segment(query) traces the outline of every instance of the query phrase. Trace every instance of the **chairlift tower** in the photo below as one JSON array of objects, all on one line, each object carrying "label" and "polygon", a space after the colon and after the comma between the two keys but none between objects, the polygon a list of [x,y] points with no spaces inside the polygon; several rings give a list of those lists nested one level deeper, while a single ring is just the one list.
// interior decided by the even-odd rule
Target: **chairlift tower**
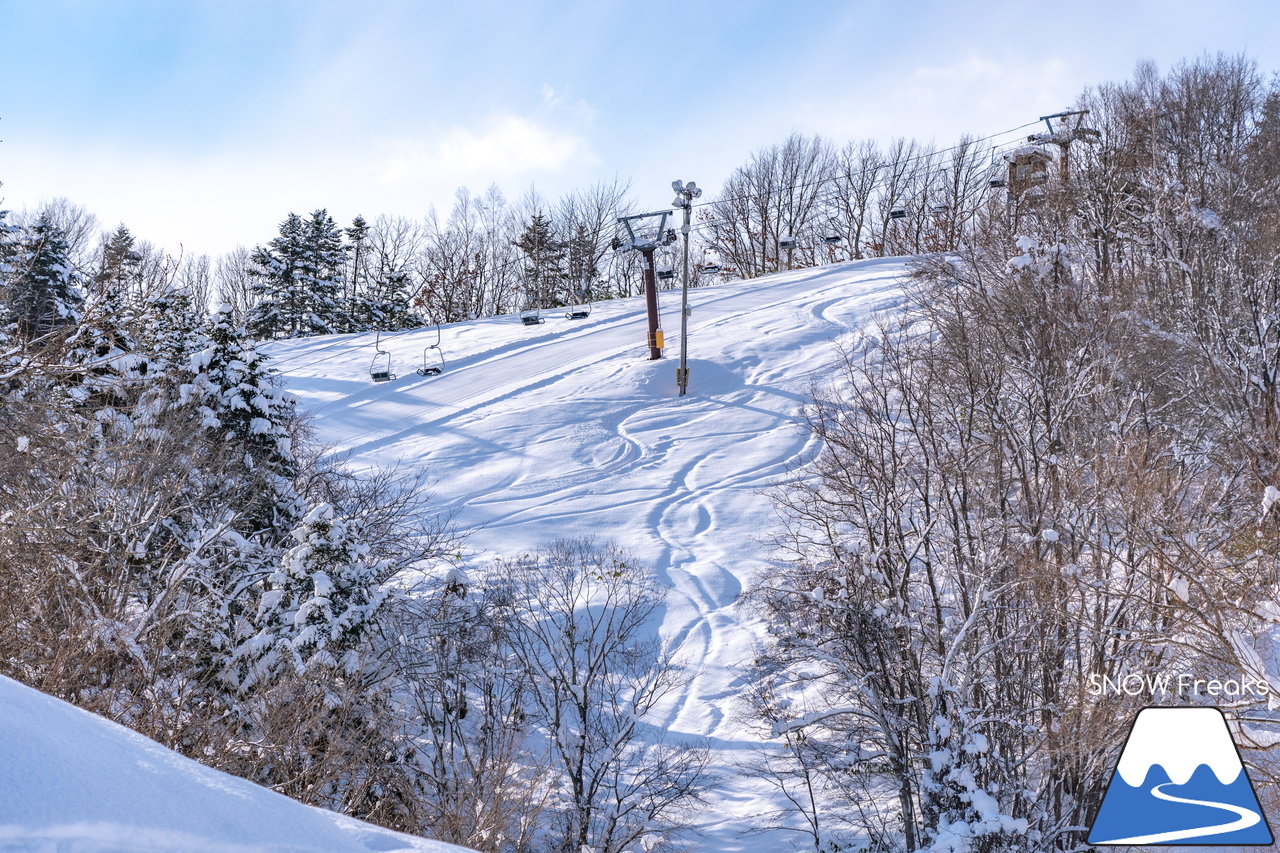
[{"label": "chairlift tower", "polygon": [[[1090,143],[1097,143],[1102,136],[1098,130],[1083,126],[1084,116],[1089,115],[1089,110],[1062,112],[1046,116],[1041,116],[1040,120],[1045,122],[1048,132],[1044,134],[1034,134],[1028,137],[1028,142],[1056,144],[1062,153],[1059,159],[1060,179],[1064,187],[1069,181],[1069,146],[1078,139]],[[1070,126],[1064,119],[1076,119]],[[1056,118],[1060,125],[1055,128],[1053,123]]]},{"label": "chairlift tower", "polygon": [[661,358],[664,343],[659,321],[654,255],[657,248],[674,242],[676,233],[665,226],[671,211],[665,210],[619,217],[618,221],[626,231],[627,239],[617,241],[615,248],[620,251],[640,251],[643,258],[643,275],[648,321],[647,345],[650,351],[650,361]]}]

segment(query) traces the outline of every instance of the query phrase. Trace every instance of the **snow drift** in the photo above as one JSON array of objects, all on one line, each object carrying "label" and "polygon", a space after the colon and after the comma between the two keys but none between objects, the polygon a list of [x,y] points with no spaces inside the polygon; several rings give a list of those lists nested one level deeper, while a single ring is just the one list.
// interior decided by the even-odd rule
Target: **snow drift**
[{"label": "snow drift", "polygon": [[214,853],[397,853],[464,853],[463,848],[401,834],[296,802],[282,795],[190,760],[131,730],[0,675],[0,849],[80,853]]}]

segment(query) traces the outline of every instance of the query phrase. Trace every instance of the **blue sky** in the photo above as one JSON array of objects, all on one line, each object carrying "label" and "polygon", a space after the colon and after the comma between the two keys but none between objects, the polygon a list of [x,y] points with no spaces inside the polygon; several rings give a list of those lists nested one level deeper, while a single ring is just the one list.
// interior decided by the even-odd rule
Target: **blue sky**
[{"label": "blue sky", "polygon": [[422,216],[432,204],[446,213],[456,186],[480,190],[494,182],[513,199],[534,184],[546,197],[616,175],[629,180],[640,203],[657,209],[669,203],[671,179],[696,179],[710,190],[755,149],[780,141],[792,130],[838,140],[906,136],[948,144],[962,133],[992,134],[1066,107],[1088,85],[1128,77],[1139,58],[1164,66],[1206,52],[1246,52],[1268,73],[1280,68],[1280,5],[1270,2],[1094,2],[1075,4],[896,2],[488,2],[270,2],[59,2],[55,0],[0,0],[0,51],[7,78],[0,101],[0,199],[15,210],[63,195],[97,213],[105,228],[123,222],[142,238],[192,254],[266,242],[287,213],[325,207],[343,224],[357,213]]}]

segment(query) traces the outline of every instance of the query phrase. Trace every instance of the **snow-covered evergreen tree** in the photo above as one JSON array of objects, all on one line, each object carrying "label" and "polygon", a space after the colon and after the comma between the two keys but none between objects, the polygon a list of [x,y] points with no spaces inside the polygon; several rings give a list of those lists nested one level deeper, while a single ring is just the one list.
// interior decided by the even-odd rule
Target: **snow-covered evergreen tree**
[{"label": "snow-covered evergreen tree", "polygon": [[70,398],[105,426],[111,425],[129,432],[134,428],[132,411],[142,390],[140,385],[149,365],[137,351],[132,313],[126,304],[123,291],[108,285],[92,293],[80,306],[78,321],[67,342],[68,348],[62,357],[64,369],[58,370],[60,385]]},{"label": "snow-covered evergreen tree", "polygon": [[10,282],[15,274],[13,258],[15,251],[14,241],[20,229],[7,221],[8,211],[0,208],[0,355],[0,371],[14,356],[5,353],[18,334],[16,309],[12,302]]},{"label": "snow-covered evergreen tree", "polygon": [[221,443],[227,452],[230,472],[244,472],[247,480],[259,483],[262,493],[253,497],[252,510],[247,510],[238,528],[247,533],[265,529],[287,530],[302,510],[292,482],[297,472],[289,426],[293,418],[293,402],[268,372],[265,361],[246,334],[232,322],[232,307],[223,303],[212,316],[206,346],[189,359],[191,377],[184,390],[183,399],[194,401],[211,439]]},{"label": "snow-covered evergreen tree", "polygon": [[101,261],[99,270],[93,280],[94,291],[110,288],[126,295],[139,281],[141,276],[142,256],[136,249],[134,237],[122,223],[103,244]]},{"label": "snow-covered evergreen tree", "polygon": [[307,221],[292,212],[281,225],[279,235],[266,246],[257,248],[252,254],[255,295],[258,301],[252,310],[248,321],[249,331],[258,339],[325,334],[346,329],[348,311],[343,298],[343,275],[346,262],[346,248],[342,241],[342,233],[328,213],[320,208]]},{"label": "snow-covered evergreen tree", "polygon": [[367,294],[360,301],[359,308],[365,329],[381,329],[387,331],[415,328],[423,325],[424,321],[409,303],[415,289],[409,271],[401,269],[388,272],[371,285]]},{"label": "snow-covered evergreen tree", "polygon": [[598,249],[595,237],[584,224],[578,224],[570,239],[565,243],[566,259],[566,291],[563,301],[567,304],[581,303],[592,298],[591,287],[599,275],[598,260]]},{"label": "snow-covered evergreen tree", "polygon": [[26,339],[35,338],[74,321],[77,309],[82,301],[82,282],[71,263],[69,246],[62,232],[46,218],[41,218],[34,224],[11,235],[15,238],[4,243],[5,255],[4,260],[10,269],[5,300],[16,323],[18,333]]},{"label": "snow-covered evergreen tree", "polygon": [[368,239],[370,227],[362,215],[357,215],[345,232],[350,246],[350,264],[345,276],[347,283],[347,289],[344,301],[349,321],[352,325],[349,331],[356,331],[359,321],[360,282],[367,262],[365,244]]},{"label": "snow-covered evergreen tree", "polygon": [[332,504],[319,504],[301,519],[291,534],[296,543],[283,555],[279,567],[267,578],[254,622],[257,630],[235,653],[237,687],[244,692],[287,671],[299,676],[318,669],[350,677],[360,676],[363,662],[359,652],[373,626],[375,613],[388,596],[381,577],[387,566],[370,555],[368,547],[360,542],[357,528],[337,515]]},{"label": "snow-covered evergreen tree", "polygon": [[149,372],[177,377],[188,367],[191,356],[208,346],[207,316],[194,305],[191,292],[181,287],[171,286],[147,297],[137,312],[136,333],[139,350],[152,361]]},{"label": "snow-covered evergreen tree", "polygon": [[265,340],[297,333],[298,321],[303,305],[303,295],[296,279],[294,255],[303,231],[303,222],[297,214],[290,213],[279,227],[279,235],[266,246],[256,248],[250,256],[252,281],[251,290],[255,301],[246,319],[248,331],[256,338]]},{"label": "snow-covered evergreen tree", "polygon": [[307,242],[304,268],[309,294],[309,313],[305,319],[304,334],[323,334],[347,330],[349,326],[349,308],[344,297],[344,280],[348,248],[343,241],[343,233],[325,209],[315,210],[307,223]]}]

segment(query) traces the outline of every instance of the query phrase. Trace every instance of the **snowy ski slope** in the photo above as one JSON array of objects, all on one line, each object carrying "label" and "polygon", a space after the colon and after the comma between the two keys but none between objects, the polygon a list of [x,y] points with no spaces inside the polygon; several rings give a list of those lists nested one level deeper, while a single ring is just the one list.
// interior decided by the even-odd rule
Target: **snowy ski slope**
[{"label": "snowy ski slope", "polygon": [[356,468],[406,464],[429,469],[438,508],[452,510],[479,555],[518,555],[557,538],[583,536],[613,540],[650,564],[671,589],[659,634],[695,673],[685,689],[662,709],[669,737],[709,745],[725,778],[705,819],[706,850],[777,849],[781,838],[739,838],[751,819],[771,807],[766,789],[732,769],[760,740],[741,720],[737,666],[750,661],[758,630],[735,604],[739,594],[771,556],[767,539],[778,523],[764,490],[813,452],[812,439],[795,418],[812,383],[830,377],[837,339],[900,304],[904,259],[878,259],[786,273],[695,290],[690,295],[690,394],[675,396],[679,314],[678,292],[662,292],[663,322],[669,345],[663,360],[646,361],[644,303],[639,298],[598,303],[589,319],[572,321],[548,311],[546,324],[526,328],[511,316],[444,326],[445,374],[424,379],[414,373],[435,329],[382,337],[398,380],[374,384],[368,377],[375,336],[367,334],[284,341],[269,347],[284,381],[314,418],[318,439],[348,453]]},{"label": "snowy ski slope", "polygon": [[297,802],[268,789],[208,767],[172,751],[138,733],[0,675],[0,850],[39,853],[357,853],[468,853],[462,848],[398,833]]}]

